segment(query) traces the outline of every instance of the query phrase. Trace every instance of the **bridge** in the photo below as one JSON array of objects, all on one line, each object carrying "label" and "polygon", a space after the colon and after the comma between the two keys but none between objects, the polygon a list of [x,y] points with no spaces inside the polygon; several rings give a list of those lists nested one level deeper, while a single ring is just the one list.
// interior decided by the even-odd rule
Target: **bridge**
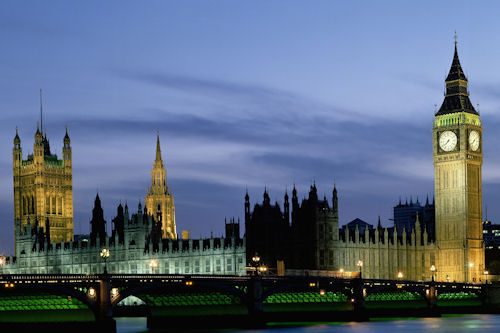
[{"label": "bridge", "polygon": [[148,327],[157,327],[165,324],[174,325],[176,318],[181,326],[191,315],[205,318],[204,325],[211,321],[234,323],[261,326],[270,321],[276,321],[305,320],[366,320],[374,316],[419,315],[428,316],[439,315],[444,309],[466,307],[470,312],[497,311],[499,304],[494,304],[500,297],[500,286],[488,284],[452,283],[446,282],[426,281],[391,280],[313,276],[287,276],[245,275],[241,276],[144,274],[99,274],[91,275],[69,274],[45,275],[23,274],[19,275],[0,275],[0,323],[9,321],[11,314],[18,312],[37,312],[53,309],[72,311],[85,311],[96,324],[113,330],[115,326],[113,316],[125,313],[141,313],[148,317]]}]

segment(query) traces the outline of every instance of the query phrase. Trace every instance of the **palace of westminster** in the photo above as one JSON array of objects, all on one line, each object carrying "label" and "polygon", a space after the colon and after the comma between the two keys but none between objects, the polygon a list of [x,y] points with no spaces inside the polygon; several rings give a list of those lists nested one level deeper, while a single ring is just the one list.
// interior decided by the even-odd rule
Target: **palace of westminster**
[{"label": "palace of westminster", "polygon": [[0,273],[101,273],[105,267],[99,253],[105,246],[111,254],[107,261],[107,270],[111,273],[224,274],[245,274],[256,252],[268,267],[286,267],[276,272],[305,270],[356,272],[362,268],[363,277],[393,279],[402,271],[406,280],[429,280],[432,274],[438,280],[475,282],[480,280],[485,269],[485,251],[482,232],[482,128],[479,115],[469,100],[468,82],[460,64],[455,42],[454,58],[446,81],[446,93],[441,107],[435,114],[432,131],[435,178],[435,202],[425,206],[432,217],[417,215],[412,223],[390,227],[375,226],[356,220],[340,228],[338,218],[338,193],[334,186],[331,200],[318,198],[316,184],[311,186],[308,197],[299,202],[295,187],[291,194],[291,204],[286,192],[282,211],[278,203],[272,205],[266,190],[262,204],[255,204],[252,211],[248,192],[244,200],[245,234],[240,238],[239,223],[232,219],[226,226],[226,237],[201,239],[177,238],[174,196],[167,184],[166,171],[161,154],[159,136],[156,143],[156,155],[151,172],[151,184],[146,193],[143,208],[140,203],[135,211],[118,205],[111,236],[107,234],[99,196],[95,199],[91,222],[91,231],[89,237],[75,237],[73,230],[72,153],[68,131],[63,139],[62,160],[51,152],[48,139],[41,125],[37,126],[32,154],[24,157],[18,132],[14,138],[13,157],[15,256],[5,257]]}]

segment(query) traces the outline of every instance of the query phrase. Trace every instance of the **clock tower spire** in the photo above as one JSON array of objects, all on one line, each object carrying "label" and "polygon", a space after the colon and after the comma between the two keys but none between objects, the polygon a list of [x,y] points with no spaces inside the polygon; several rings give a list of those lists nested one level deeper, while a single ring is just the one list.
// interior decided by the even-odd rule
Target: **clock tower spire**
[{"label": "clock tower spire", "polygon": [[435,117],[433,128],[433,156],[435,172],[435,192],[436,240],[438,248],[437,278],[443,280],[449,275],[451,281],[463,281],[470,282],[479,281],[484,270],[484,248],[482,240],[482,178],[481,174],[482,158],[482,129],[479,114],[474,108],[469,98],[468,81],[462,69],[458,55],[456,40],[453,61],[448,75],[446,79],[446,92],[444,100]]}]

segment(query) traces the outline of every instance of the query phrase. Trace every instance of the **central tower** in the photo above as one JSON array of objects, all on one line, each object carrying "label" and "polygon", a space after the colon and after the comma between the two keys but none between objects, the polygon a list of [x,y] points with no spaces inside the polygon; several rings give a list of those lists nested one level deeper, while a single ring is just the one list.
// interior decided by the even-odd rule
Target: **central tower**
[{"label": "central tower", "polygon": [[14,138],[13,157],[14,211],[15,227],[23,228],[29,222],[33,228],[37,223],[46,230],[50,230],[50,241],[62,242],[68,242],[73,239],[73,206],[72,183],[72,153],[67,128],[63,140],[62,159],[51,153],[48,137],[43,134],[38,124],[34,139],[33,154],[29,155],[24,160],[19,136],[16,129],[16,134]]},{"label": "central tower", "polygon": [[482,179],[481,173],[482,159],[482,129],[479,114],[474,108],[469,99],[468,82],[459,61],[457,47],[455,42],[454,58],[448,75],[446,79],[446,93],[442,105],[436,114],[433,129],[433,158],[435,170],[435,195],[436,241],[438,248],[437,279],[445,281],[466,281],[470,282],[479,281],[485,268],[484,263],[484,248],[482,234]]},{"label": "central tower", "polygon": [[175,211],[174,198],[171,192],[171,188],[166,185],[166,170],[162,160],[160,147],[159,134],[157,134],[156,156],[151,173],[151,186],[148,191],[145,201],[145,205],[149,214],[153,215],[156,221],[161,221],[162,229],[162,238],[176,239],[177,237],[175,219]]}]

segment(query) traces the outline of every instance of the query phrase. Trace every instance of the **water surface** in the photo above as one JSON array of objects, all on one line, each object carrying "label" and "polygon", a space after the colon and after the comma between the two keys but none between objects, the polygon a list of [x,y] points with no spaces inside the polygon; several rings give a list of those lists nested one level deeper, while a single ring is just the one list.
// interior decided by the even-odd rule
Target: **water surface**
[{"label": "water surface", "polygon": [[[373,319],[369,322],[329,323],[303,323],[299,326],[295,323],[270,323],[267,328],[254,330],[243,330],[239,329],[229,330],[191,330],[187,329],[183,332],[212,332],[267,333],[339,333],[391,333],[402,332],[406,333],[423,332],[457,333],[462,332],[500,332],[500,315],[487,315],[479,314],[477,315],[467,315],[445,316],[438,318],[402,318],[380,319]],[[146,325],[146,318],[117,318],[117,333],[129,333],[148,332]],[[161,332],[154,329],[152,332]]]}]

